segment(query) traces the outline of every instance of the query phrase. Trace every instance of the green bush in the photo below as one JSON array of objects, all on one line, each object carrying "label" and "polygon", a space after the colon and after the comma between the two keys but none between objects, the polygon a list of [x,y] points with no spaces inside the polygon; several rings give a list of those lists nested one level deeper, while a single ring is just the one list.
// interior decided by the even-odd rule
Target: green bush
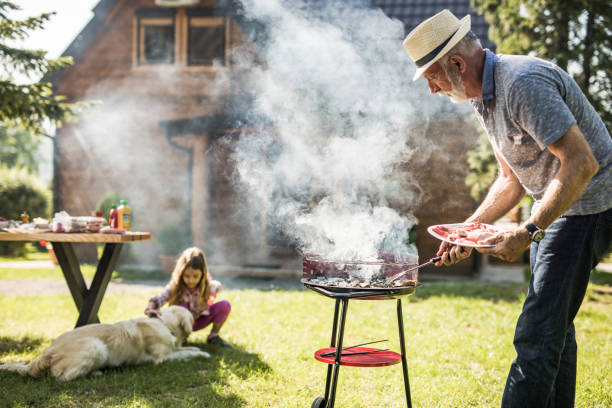
[{"label": "green bush", "polygon": [[[105,194],[100,200],[97,204],[95,210],[103,213],[104,218],[108,219],[111,208],[113,205],[120,206],[120,200],[130,200],[126,195],[121,195],[114,191],[112,191]],[[132,227],[133,225],[133,216],[132,218]]]},{"label": "green bush", "polygon": [[189,234],[189,230],[186,226],[177,224],[166,224],[157,234],[157,240],[160,245],[162,255],[176,255],[180,253],[185,249],[191,245],[191,240]]},{"label": "green bush", "polygon": [[[40,180],[26,169],[17,167],[9,168],[5,165],[0,165],[0,216],[12,220],[20,220],[20,213],[27,212],[30,216],[30,221],[35,217],[49,218],[51,206],[51,193],[49,189],[43,185]],[[24,252],[24,243],[9,243],[5,242],[0,244],[0,254],[14,256],[23,256]]]}]

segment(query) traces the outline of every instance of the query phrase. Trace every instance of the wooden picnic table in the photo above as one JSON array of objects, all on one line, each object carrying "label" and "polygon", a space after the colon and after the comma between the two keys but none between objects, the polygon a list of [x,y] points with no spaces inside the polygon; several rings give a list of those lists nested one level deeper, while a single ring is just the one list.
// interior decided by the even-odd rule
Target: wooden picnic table
[{"label": "wooden picnic table", "polygon": [[[152,234],[146,232],[128,232],[124,234],[84,233],[24,232],[0,232],[0,241],[46,241],[51,243],[64,276],[79,313],[75,328],[92,323],[100,323],[97,314],[121,250],[124,243],[149,240]],[[103,253],[98,262],[95,274],[89,288],[86,284],[77,258],[72,243],[105,243]]]}]

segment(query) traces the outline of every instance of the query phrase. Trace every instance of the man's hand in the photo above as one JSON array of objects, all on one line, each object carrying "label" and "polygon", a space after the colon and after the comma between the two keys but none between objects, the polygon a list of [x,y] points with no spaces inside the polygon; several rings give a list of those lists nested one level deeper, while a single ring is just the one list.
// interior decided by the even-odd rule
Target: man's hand
[{"label": "man's hand", "polygon": [[478,252],[494,256],[506,261],[512,262],[518,258],[529,246],[531,242],[529,238],[529,234],[525,228],[522,226],[513,230],[500,233],[495,236],[484,241],[481,243],[489,245],[495,245],[495,247],[489,248],[475,248]]},{"label": "man's hand", "polygon": [[472,247],[463,247],[451,244],[445,241],[444,240],[441,244],[439,249],[436,254],[438,256],[442,256],[441,260],[434,265],[439,266],[444,265],[449,266],[469,257],[471,255]]}]

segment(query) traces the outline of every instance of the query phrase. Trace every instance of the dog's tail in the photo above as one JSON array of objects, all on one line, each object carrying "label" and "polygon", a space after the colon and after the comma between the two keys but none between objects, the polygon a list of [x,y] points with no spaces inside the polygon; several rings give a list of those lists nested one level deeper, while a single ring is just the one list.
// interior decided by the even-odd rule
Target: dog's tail
[{"label": "dog's tail", "polygon": [[29,363],[20,362],[0,364],[0,370],[15,372],[23,376],[28,375],[34,377],[38,377],[46,372],[49,368],[51,364],[51,358],[48,354],[44,354]]}]

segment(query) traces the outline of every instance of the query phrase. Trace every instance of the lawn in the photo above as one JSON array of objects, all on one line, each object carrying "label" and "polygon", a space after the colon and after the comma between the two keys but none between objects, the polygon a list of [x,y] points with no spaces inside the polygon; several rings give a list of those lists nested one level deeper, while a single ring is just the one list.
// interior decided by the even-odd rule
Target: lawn
[{"label": "lawn", "polygon": [[[226,290],[223,295],[234,307],[223,333],[235,347],[227,350],[205,344],[206,329],[191,336],[189,343],[212,353],[213,357],[184,363],[170,363],[106,370],[103,376],[82,378],[69,383],[60,383],[48,377],[35,380],[4,372],[0,373],[0,405],[14,407],[309,407],[314,398],[323,394],[326,366],[312,358],[315,350],[329,345],[334,304],[332,300],[305,290]],[[476,283],[449,284],[429,283],[404,301],[404,317],[412,398],[415,407],[499,407],[509,364],[514,357],[512,342],[513,330],[524,296],[525,285],[483,285]],[[32,360],[59,334],[71,328],[78,317],[70,295],[25,296],[16,294],[0,296],[0,361]],[[612,295],[606,292],[607,287],[592,284],[576,321],[579,352],[576,407],[611,407],[612,371]],[[405,407],[401,365],[380,368],[341,368],[336,403],[337,407]],[[399,350],[394,301],[351,301],[348,312],[345,345],[388,338],[388,348]],[[99,314],[102,321],[111,322],[139,316],[152,291],[135,294],[110,294],[104,299]],[[61,279],[59,270],[27,272],[40,278]],[[0,280],[16,279],[20,272],[0,269]]]}]

